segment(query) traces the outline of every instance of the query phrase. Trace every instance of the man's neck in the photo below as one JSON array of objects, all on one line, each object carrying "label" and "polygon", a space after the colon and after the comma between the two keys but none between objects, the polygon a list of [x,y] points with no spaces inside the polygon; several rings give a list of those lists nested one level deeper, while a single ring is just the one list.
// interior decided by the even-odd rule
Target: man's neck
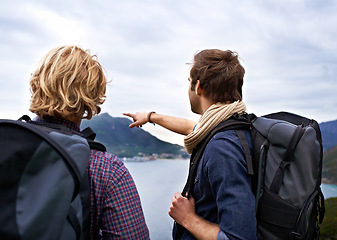
[{"label": "man's neck", "polygon": [[63,118],[69,121],[73,122],[79,126],[81,125],[81,121],[82,119],[81,118],[77,118],[67,117],[68,118]]},{"label": "man's neck", "polygon": [[202,110],[201,115],[202,115],[206,112],[209,107],[214,104],[214,102],[202,96],[201,99],[200,103],[201,105],[201,112]]}]

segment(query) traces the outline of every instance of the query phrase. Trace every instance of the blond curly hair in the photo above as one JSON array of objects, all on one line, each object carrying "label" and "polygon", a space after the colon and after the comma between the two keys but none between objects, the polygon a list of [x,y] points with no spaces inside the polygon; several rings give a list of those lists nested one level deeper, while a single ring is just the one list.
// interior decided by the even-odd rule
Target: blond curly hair
[{"label": "blond curly hair", "polygon": [[29,110],[41,117],[49,116],[67,118],[81,118],[91,119],[94,115],[99,114],[101,110],[100,106],[105,100],[105,96],[107,81],[105,74],[96,56],[91,56],[89,50],[84,50],[77,46],[62,46],[53,49],[44,57],[31,77],[30,84],[32,94],[31,99],[31,104]]}]

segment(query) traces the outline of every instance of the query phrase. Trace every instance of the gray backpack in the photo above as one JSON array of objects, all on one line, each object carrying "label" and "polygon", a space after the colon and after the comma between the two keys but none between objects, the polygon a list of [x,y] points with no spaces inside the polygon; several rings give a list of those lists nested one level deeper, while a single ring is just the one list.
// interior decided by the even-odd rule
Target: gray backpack
[{"label": "gray backpack", "polygon": [[104,146],[92,141],[95,135],[87,129],[82,136],[73,133],[59,125],[49,124],[45,126],[37,125],[26,116],[22,118],[29,122],[6,120],[0,120],[0,240],[31,240],[88,239],[90,222],[90,192],[88,176],[86,170],[90,155],[90,146],[101,146],[100,150],[104,150]]},{"label": "gray backpack", "polygon": [[251,116],[252,125],[253,157],[254,172],[259,174],[253,177],[253,183],[256,199],[256,210],[257,214],[259,239],[268,239],[272,240],[285,239],[317,239],[319,234],[319,228],[318,223],[322,223],[325,211],[324,204],[324,198],[320,188],[322,173],[322,158],[323,154],[321,133],[317,122],[300,116],[284,112],[280,112],[262,117]]},{"label": "gray backpack", "polygon": [[[209,140],[218,132],[234,129],[239,137],[246,155],[247,173],[252,176],[252,190],[256,199],[256,213],[258,238],[268,240],[299,239],[318,239],[319,229],[318,223],[322,223],[325,211],[323,195],[321,191],[322,159],[323,154],[321,133],[317,121],[286,112],[280,112],[257,118],[254,114],[240,116],[236,115],[218,125],[196,148],[192,154],[188,179],[182,194],[193,193],[194,182],[198,164]],[[250,129],[252,138],[253,152],[251,153],[246,138],[241,129]],[[179,224],[176,240],[182,235],[183,229]]]}]

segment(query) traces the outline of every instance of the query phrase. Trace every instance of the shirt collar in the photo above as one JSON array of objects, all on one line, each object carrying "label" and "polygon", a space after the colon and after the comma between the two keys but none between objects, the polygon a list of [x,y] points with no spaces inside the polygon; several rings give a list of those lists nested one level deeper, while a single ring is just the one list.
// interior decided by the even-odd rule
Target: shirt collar
[{"label": "shirt collar", "polygon": [[80,133],[80,129],[79,125],[78,125],[73,122],[62,118],[54,117],[46,117],[42,118],[38,116],[32,120],[34,121],[42,123],[49,123],[56,124],[64,126],[70,130],[71,132],[76,133]]}]

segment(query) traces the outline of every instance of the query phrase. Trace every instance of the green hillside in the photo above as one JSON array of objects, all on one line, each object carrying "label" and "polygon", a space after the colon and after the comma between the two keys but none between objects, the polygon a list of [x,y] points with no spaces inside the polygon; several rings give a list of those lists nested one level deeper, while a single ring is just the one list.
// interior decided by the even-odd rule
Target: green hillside
[{"label": "green hillside", "polygon": [[337,145],[335,145],[335,146],[331,148],[324,152],[323,159],[323,182],[337,185]]},{"label": "green hillside", "polygon": [[90,120],[83,120],[82,125],[82,129],[89,126],[95,131],[97,135],[96,140],[102,143],[107,147],[108,151],[113,153],[120,157],[131,157],[136,156],[140,153],[148,155],[155,154],[170,154],[175,155],[184,154],[182,146],[165,142],[157,138],[140,128],[131,128],[127,127],[131,124],[131,120],[127,118],[121,118],[111,117],[109,114],[105,113],[97,116]]},{"label": "green hillside", "polygon": [[337,120],[333,120],[335,121],[324,122],[319,124],[322,135],[323,151],[324,149],[323,160],[323,180],[321,180],[325,183],[336,184],[337,186]]},{"label": "green hillside", "polygon": [[330,198],[326,200],[325,201],[325,206],[326,210],[325,215],[323,222],[324,223],[320,226],[321,230],[320,228],[321,235],[320,233],[320,239],[325,240],[336,240],[337,238],[337,198]]},{"label": "green hillside", "polygon": [[337,120],[332,121],[324,122],[319,124],[322,135],[323,147],[324,151],[325,151],[336,145],[337,145]]}]

